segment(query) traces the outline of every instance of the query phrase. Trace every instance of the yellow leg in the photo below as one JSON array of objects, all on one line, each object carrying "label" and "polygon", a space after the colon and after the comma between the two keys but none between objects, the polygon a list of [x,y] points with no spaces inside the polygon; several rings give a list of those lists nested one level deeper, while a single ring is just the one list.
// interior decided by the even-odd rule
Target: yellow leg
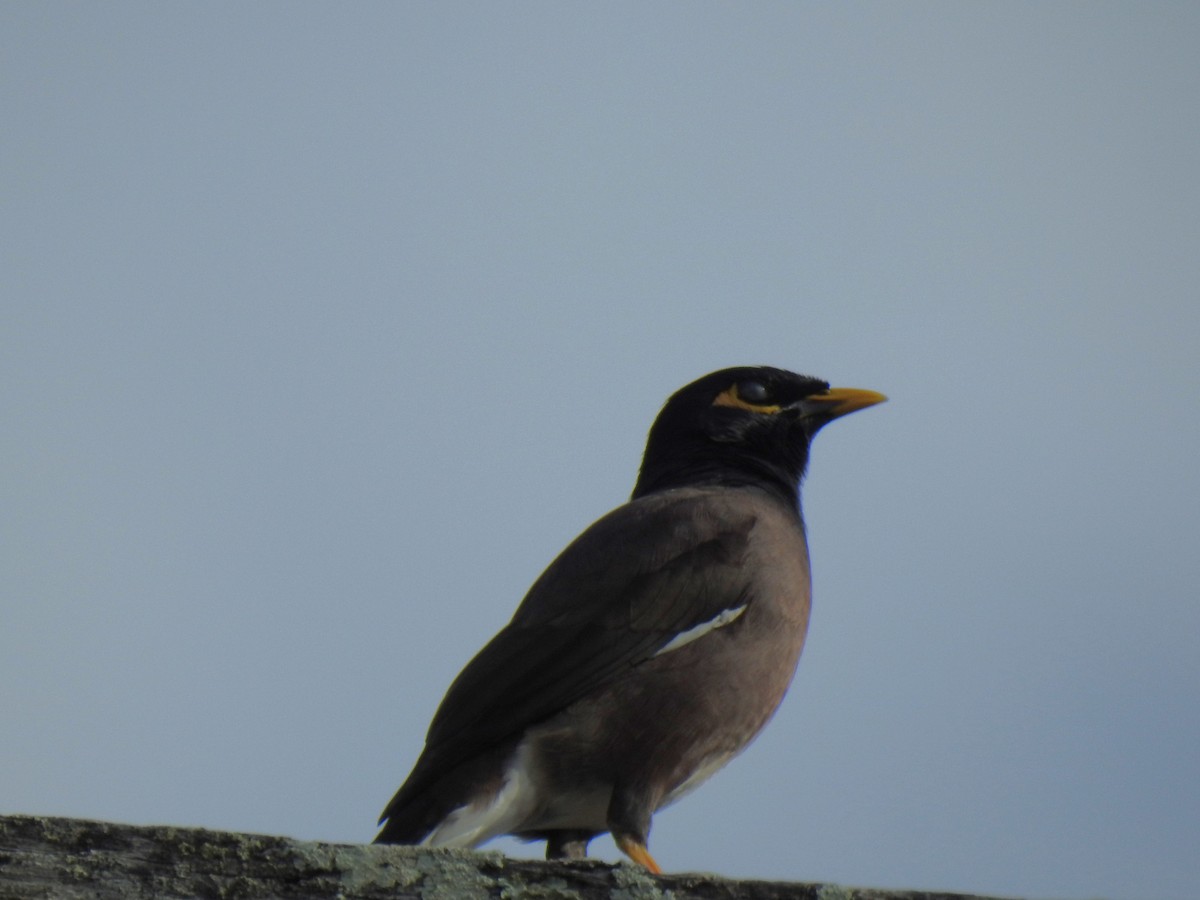
[{"label": "yellow leg", "polygon": [[615,842],[620,850],[633,861],[641,865],[653,874],[663,874],[661,869],[644,844],[633,838],[621,835],[614,837]]}]

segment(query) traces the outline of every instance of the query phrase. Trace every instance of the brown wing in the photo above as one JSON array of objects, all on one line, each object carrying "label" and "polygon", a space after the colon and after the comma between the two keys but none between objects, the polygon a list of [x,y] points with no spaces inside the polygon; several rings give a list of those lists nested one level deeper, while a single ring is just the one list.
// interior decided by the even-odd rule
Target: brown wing
[{"label": "brown wing", "polygon": [[748,504],[697,489],[669,492],[630,502],[596,522],[562,552],[532,587],[509,624],[476,655],[450,687],[429,729],[425,749],[411,775],[389,804],[380,821],[396,815],[431,784],[468,759],[514,737],[649,658],[678,634],[752,600],[747,594],[746,550],[755,517]]}]

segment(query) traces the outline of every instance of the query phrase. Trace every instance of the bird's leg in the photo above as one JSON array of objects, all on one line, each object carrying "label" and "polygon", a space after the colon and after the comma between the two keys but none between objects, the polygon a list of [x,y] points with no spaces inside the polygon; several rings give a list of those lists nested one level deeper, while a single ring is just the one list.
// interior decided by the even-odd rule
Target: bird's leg
[{"label": "bird's leg", "polygon": [[615,842],[620,851],[653,874],[662,874],[662,870],[646,848],[652,813],[658,802],[659,793],[644,787],[633,787],[618,784],[614,789],[607,813],[608,825]]},{"label": "bird's leg", "polygon": [[587,859],[587,846],[594,834],[590,831],[576,830],[558,830],[547,833],[546,856],[547,860],[562,859]]}]

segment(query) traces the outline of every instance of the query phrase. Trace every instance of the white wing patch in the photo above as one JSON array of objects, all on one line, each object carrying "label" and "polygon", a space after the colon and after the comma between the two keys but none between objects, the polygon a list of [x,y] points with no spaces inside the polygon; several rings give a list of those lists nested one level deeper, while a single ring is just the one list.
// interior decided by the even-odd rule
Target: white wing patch
[{"label": "white wing patch", "polygon": [[678,634],[655,653],[656,657],[682,647],[702,637],[706,634],[733,622],[745,612],[748,603],[741,606],[725,610],[715,617]]}]

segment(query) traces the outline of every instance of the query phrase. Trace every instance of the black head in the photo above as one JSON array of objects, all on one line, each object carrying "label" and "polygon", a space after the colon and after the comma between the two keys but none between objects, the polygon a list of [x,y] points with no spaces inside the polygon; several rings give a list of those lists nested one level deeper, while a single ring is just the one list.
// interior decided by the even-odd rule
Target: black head
[{"label": "black head", "polygon": [[884,395],[860,389],[831,388],[826,381],[770,367],[735,367],[709,374],[682,388],[669,398],[650,430],[639,478],[633,494],[635,498],[671,488],[704,484],[759,485],[794,501],[807,464],[809,441],[823,425],[840,416],[885,400]]}]

